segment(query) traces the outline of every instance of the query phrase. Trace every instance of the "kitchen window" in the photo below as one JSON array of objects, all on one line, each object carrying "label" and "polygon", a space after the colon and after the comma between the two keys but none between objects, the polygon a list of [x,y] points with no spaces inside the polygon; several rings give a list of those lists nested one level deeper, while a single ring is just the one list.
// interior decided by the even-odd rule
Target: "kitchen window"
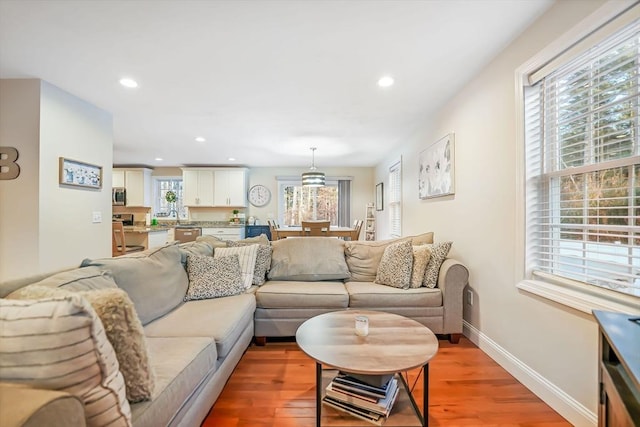
[{"label": "kitchen window", "polygon": [[[183,185],[182,178],[172,177],[153,177],[154,186],[153,193],[154,194],[153,215],[159,218],[167,218],[176,219],[176,214],[181,219],[186,219],[188,216],[187,208],[183,204]],[[167,192],[172,191],[176,196],[176,201],[172,203],[167,200]]]},{"label": "kitchen window", "polygon": [[[589,294],[615,301],[606,291],[625,295],[621,301],[637,305],[640,291],[640,96],[638,88],[640,76],[640,21],[627,17],[616,22],[616,31],[607,30],[607,36],[593,35],[597,40],[585,49],[582,39],[582,54],[570,49],[564,61],[562,55],[527,76],[528,81],[524,88],[525,180],[526,279],[575,290],[589,300]],[[570,306],[590,312],[589,307],[567,293],[561,299]],[[518,287],[545,296],[538,289],[525,283]]]}]

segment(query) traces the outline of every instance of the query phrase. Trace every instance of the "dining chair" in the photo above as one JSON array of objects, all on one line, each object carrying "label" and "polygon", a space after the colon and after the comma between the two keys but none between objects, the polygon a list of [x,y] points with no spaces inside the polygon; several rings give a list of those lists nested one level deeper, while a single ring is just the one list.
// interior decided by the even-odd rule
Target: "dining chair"
[{"label": "dining chair", "polygon": [[272,220],[267,220],[267,222],[269,226],[272,241],[279,240],[280,238],[279,234],[278,233],[279,225],[276,221]]},{"label": "dining chair", "polygon": [[304,236],[327,236],[330,225],[330,221],[301,221],[302,228],[301,235]]},{"label": "dining chair", "polygon": [[360,232],[363,224],[365,222],[362,220],[355,220],[353,226],[354,231],[351,233],[350,240],[354,241],[359,239]]},{"label": "dining chair", "polygon": [[112,224],[112,256],[115,257],[123,255],[134,252],[137,252],[145,250],[145,247],[140,245],[126,245],[124,229],[122,221],[113,221]]}]

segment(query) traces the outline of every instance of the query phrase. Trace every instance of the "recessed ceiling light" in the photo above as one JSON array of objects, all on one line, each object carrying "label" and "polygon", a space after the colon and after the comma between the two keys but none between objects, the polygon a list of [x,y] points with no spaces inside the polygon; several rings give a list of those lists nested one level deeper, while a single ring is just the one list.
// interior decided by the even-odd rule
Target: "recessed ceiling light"
[{"label": "recessed ceiling light", "polygon": [[394,84],[394,80],[392,77],[388,76],[382,76],[378,81],[378,86],[383,87],[389,87],[393,85]]},{"label": "recessed ceiling light", "polygon": [[236,161],[236,158],[232,157],[230,157],[229,156],[228,161]]},{"label": "recessed ceiling light", "polygon": [[199,137],[201,136],[197,137],[196,136],[195,141],[200,142],[204,142],[207,140],[203,137]]},{"label": "recessed ceiling light", "polygon": [[163,158],[158,157],[154,159],[156,160],[154,161],[163,161]]},{"label": "recessed ceiling light", "polygon": [[125,87],[130,88],[136,88],[138,87],[138,83],[134,80],[130,78],[121,78],[119,81],[120,84]]}]

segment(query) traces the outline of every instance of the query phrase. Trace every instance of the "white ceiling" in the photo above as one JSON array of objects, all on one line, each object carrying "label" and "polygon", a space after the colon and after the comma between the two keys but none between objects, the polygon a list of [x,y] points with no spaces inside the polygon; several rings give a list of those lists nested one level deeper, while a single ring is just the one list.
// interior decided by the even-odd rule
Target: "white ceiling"
[{"label": "white ceiling", "polygon": [[[392,0],[313,1],[113,0],[0,0],[0,78],[40,78],[114,114],[114,163],[156,166],[203,165],[310,166],[310,146],[316,146],[316,166],[374,166],[397,144],[413,132],[435,110],[554,2],[550,0]],[[397,84],[384,90],[375,84],[384,73],[393,76]],[[125,89],[117,83],[122,76],[131,76],[139,82],[138,89]],[[196,135],[208,139],[203,143],[193,141]]]}]

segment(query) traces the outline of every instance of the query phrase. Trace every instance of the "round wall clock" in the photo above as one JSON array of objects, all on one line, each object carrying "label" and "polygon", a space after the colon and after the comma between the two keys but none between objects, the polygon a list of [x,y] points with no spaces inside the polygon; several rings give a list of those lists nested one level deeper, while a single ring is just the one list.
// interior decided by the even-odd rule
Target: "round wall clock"
[{"label": "round wall clock", "polygon": [[258,207],[262,207],[266,205],[270,202],[271,197],[271,193],[269,189],[263,185],[255,185],[250,188],[248,195],[248,199],[250,203],[254,206]]}]

